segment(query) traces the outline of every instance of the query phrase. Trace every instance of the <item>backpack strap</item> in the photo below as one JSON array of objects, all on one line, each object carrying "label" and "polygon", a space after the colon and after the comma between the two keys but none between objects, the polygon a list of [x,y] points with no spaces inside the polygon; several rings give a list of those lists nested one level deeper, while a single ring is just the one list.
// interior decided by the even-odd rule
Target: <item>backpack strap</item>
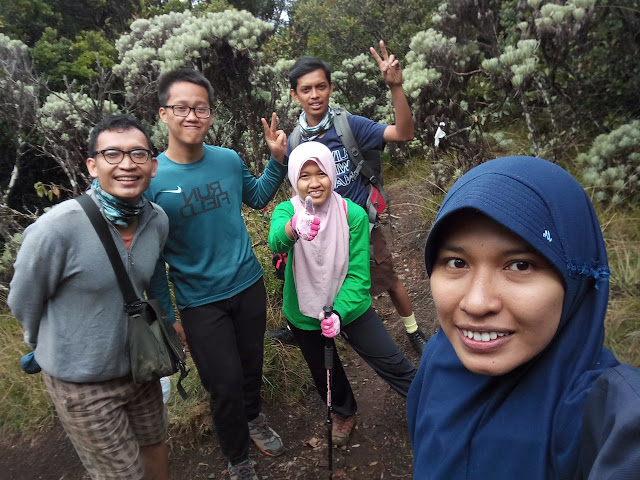
[{"label": "backpack strap", "polygon": [[[384,205],[383,210],[389,203],[389,199],[382,185],[381,170],[377,173],[367,162],[367,157],[363,155],[359,148],[348,121],[349,112],[344,109],[339,107],[334,107],[334,126],[338,135],[348,154],[350,160],[355,167],[355,174],[363,176],[370,197],[371,195],[371,185],[378,191],[383,200],[380,204]],[[297,147],[301,142],[301,129],[299,123],[291,133],[289,137],[289,146],[291,150]],[[376,222],[377,213],[373,210],[368,212],[372,223]],[[378,154],[375,161],[380,163],[380,157]]]},{"label": "backpack strap", "polygon": [[[360,174],[365,178],[367,182],[373,184],[382,194],[383,190],[382,185],[373,169],[366,163],[366,159],[360,150],[348,122],[348,113],[344,110],[340,108],[335,108],[334,124],[336,131],[347,151],[351,160],[356,167],[355,173]],[[386,197],[387,194],[382,195]]]},{"label": "backpack strap", "polygon": [[349,156],[352,162],[356,167],[355,171],[356,175],[361,174],[365,179],[365,181],[372,185],[377,189],[388,206],[388,196],[382,187],[382,183],[370,165],[367,164],[366,159],[360,150],[348,122],[348,113],[344,110],[340,108],[335,108],[334,125],[337,133],[346,149]]},{"label": "backpack strap", "polygon": [[289,137],[289,145],[291,150],[295,149],[301,142],[301,128],[299,124],[297,124],[293,131],[291,133]]}]

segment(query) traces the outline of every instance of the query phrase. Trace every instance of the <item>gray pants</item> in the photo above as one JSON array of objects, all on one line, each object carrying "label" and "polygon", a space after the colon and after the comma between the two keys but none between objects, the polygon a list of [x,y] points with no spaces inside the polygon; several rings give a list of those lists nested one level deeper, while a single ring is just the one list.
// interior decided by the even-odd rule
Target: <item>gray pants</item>
[{"label": "gray pants", "polygon": [[[349,324],[341,327],[341,335],[346,341],[375,372],[392,388],[405,399],[415,374],[415,367],[405,357],[388,332],[375,310],[371,306],[365,313]],[[308,365],[318,392],[323,400],[326,401],[326,371],[324,363],[324,352],[325,338],[319,330],[302,330],[289,323],[290,327]],[[336,349],[334,348],[334,359],[332,373],[332,410],[344,416],[354,415],[357,410],[357,404]]]}]

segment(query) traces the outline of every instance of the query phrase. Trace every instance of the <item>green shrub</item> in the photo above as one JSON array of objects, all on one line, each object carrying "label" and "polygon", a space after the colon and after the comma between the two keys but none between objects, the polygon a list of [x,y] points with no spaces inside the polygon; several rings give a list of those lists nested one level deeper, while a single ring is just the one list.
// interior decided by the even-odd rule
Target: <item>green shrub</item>
[{"label": "green shrub", "polygon": [[637,203],[640,198],[640,121],[637,120],[621,126],[609,133],[597,136],[588,152],[578,155],[576,162],[583,170],[580,179],[584,186],[593,188],[593,199],[598,203],[620,205],[630,200]]}]

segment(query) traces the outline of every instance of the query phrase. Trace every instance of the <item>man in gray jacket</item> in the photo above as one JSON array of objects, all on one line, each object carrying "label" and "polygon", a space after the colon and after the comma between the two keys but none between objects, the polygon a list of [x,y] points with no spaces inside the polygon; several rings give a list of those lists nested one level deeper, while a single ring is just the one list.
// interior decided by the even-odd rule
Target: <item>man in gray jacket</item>
[{"label": "man in gray jacket", "polygon": [[[127,316],[123,308],[124,300],[104,247],[81,206],[74,200],[67,200],[51,209],[25,230],[23,243],[16,260],[8,300],[10,308],[23,327],[25,340],[34,350],[35,359],[42,369],[43,380],[62,424],[92,479],[168,479],[168,454],[165,442],[167,420],[159,381],[138,385],[132,381],[127,343]],[[142,196],[156,172],[157,164],[148,134],[134,117],[115,114],[104,119],[94,127],[89,138],[87,168],[93,180],[89,193],[104,215],[135,289],[140,296],[146,290],[168,235],[168,219],[163,210]]]}]

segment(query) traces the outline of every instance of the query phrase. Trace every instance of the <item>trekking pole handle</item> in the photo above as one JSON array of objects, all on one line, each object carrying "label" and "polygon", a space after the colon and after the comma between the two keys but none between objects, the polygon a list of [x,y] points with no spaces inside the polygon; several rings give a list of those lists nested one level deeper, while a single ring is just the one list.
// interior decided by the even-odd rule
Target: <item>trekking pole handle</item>
[{"label": "trekking pole handle", "polygon": [[[333,368],[333,341],[329,338],[325,338],[324,358],[325,368],[329,369]],[[332,306],[324,306],[323,309],[325,319],[330,317],[333,312]]]}]

